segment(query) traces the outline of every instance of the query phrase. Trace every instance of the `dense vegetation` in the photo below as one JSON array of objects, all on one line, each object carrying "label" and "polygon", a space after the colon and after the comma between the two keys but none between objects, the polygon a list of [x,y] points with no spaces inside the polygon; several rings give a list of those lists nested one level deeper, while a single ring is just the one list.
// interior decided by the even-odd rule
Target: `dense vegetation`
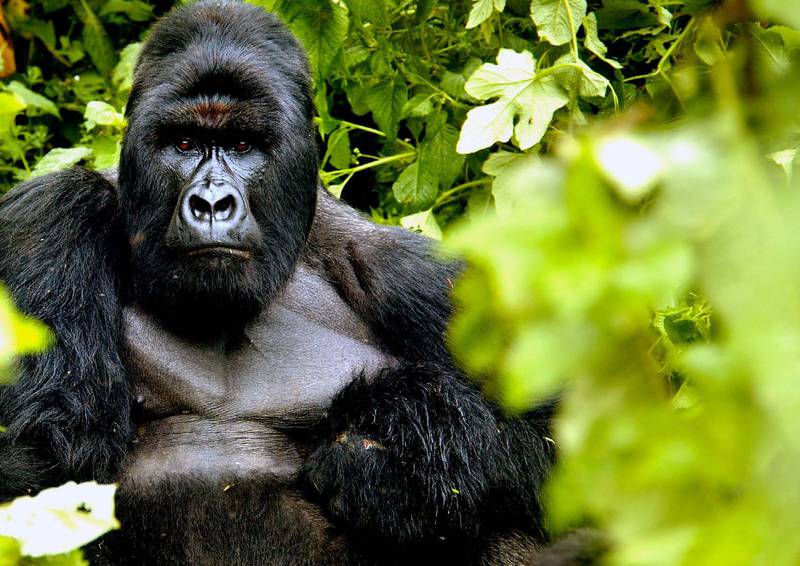
[{"label": "dense vegetation", "polygon": [[[559,391],[565,399],[555,439],[563,461],[549,491],[554,528],[593,524],[607,530],[614,544],[611,563],[792,564],[800,560],[800,492],[793,472],[800,467],[800,266],[796,222],[800,209],[796,156],[800,141],[800,0],[489,0],[438,2],[431,0],[254,0],[284,17],[307,47],[315,78],[323,179],[332,193],[369,212],[375,220],[424,231],[470,259],[473,267],[455,290],[462,308],[451,329],[453,347],[464,364],[512,411],[522,410]],[[0,192],[26,178],[79,162],[98,168],[114,166],[124,125],[123,109],[138,45],[145,30],[170,4],[134,0],[9,0],[2,8],[0,56]],[[14,314],[6,297],[0,297],[0,364],[47,341],[47,332]],[[0,538],[0,564],[17,563],[18,543]],[[25,542],[25,533],[3,527],[11,512],[0,507],[0,532]]]}]

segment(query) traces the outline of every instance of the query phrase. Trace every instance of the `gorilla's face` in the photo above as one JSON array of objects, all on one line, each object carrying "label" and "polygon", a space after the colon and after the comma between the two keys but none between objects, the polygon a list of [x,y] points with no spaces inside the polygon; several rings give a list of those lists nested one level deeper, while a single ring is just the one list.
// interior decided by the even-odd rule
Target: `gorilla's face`
[{"label": "gorilla's face", "polygon": [[313,218],[317,181],[317,157],[311,121],[313,111],[304,55],[290,34],[273,18],[257,9],[210,1],[193,11],[173,13],[151,34],[139,60],[127,113],[129,121],[120,168],[120,203],[125,216],[131,248],[133,297],[169,322],[202,333],[214,333],[218,327],[233,328],[257,314],[291,275]]}]

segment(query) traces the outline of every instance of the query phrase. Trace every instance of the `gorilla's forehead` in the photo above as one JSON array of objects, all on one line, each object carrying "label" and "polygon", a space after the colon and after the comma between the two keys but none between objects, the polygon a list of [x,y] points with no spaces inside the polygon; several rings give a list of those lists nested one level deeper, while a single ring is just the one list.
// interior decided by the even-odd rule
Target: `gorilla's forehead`
[{"label": "gorilla's forehead", "polygon": [[305,119],[310,112],[310,103],[307,99],[310,80],[305,54],[291,34],[275,17],[257,8],[238,2],[215,1],[198,3],[169,14],[154,31],[143,48],[135,73],[134,86],[129,107],[162,108],[173,103],[201,97],[222,96],[248,104],[251,128],[253,117],[260,116],[267,121],[280,117],[291,123],[294,118]]}]

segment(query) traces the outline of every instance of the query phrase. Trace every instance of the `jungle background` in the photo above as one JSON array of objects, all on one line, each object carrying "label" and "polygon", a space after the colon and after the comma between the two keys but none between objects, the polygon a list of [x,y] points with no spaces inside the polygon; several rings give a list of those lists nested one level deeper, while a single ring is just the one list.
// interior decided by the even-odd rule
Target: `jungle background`
[{"label": "jungle background", "polygon": [[[329,191],[383,223],[398,224],[444,241],[444,252],[464,255],[472,266],[453,291],[459,308],[449,335],[457,359],[510,411],[524,411],[557,392],[564,398],[554,437],[561,461],[547,492],[549,520],[555,532],[583,525],[597,526],[609,535],[611,564],[797,564],[800,554],[800,334],[800,177],[796,160],[800,134],[800,0],[252,0],[284,18],[307,48],[314,78],[322,178]],[[103,169],[115,166],[125,125],[124,108],[137,51],[150,26],[174,2],[137,0],[5,0],[0,6],[0,193],[28,178],[76,164]],[[114,526],[111,487],[70,485],[0,507],[0,564],[83,564],[78,547]],[[0,294],[0,381],[13,379],[13,356],[36,352],[50,341],[48,330],[15,310],[7,294]]]}]

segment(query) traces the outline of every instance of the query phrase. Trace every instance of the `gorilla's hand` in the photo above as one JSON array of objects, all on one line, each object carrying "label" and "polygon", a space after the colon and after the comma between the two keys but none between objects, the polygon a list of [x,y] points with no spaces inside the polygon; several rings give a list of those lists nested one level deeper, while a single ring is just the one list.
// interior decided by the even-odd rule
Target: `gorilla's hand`
[{"label": "gorilla's hand", "polygon": [[437,536],[473,535],[480,530],[480,513],[493,482],[494,469],[500,461],[506,461],[506,444],[502,440],[495,415],[479,394],[451,368],[429,364],[411,364],[387,370],[372,379],[358,378],[333,401],[329,419],[331,438],[310,457],[303,469],[305,484],[318,494],[333,519],[344,527],[400,544],[423,542]]}]

